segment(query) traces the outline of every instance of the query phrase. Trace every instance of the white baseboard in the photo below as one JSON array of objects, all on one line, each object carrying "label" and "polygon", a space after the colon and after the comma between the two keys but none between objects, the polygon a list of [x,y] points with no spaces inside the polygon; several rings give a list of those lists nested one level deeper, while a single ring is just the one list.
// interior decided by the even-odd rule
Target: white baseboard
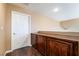
[{"label": "white baseboard", "polygon": [[[9,50],[4,53],[4,56],[6,56],[6,54],[12,52],[13,50]],[[33,46],[30,44],[26,46]],[[25,46],[25,47],[27,47]]]},{"label": "white baseboard", "polygon": [[30,43],[28,46],[32,46]]},{"label": "white baseboard", "polygon": [[5,52],[4,55],[5,56],[7,55],[5,54],[12,52],[14,50],[9,50]]}]

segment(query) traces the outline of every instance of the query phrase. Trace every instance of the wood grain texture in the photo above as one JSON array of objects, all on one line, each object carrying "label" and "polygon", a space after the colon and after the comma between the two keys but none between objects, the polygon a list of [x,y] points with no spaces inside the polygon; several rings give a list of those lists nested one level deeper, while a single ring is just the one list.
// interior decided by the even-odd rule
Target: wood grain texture
[{"label": "wood grain texture", "polygon": [[37,41],[36,39],[37,47],[36,49],[44,56],[46,55],[46,37],[42,36],[38,35],[40,36],[37,36]]},{"label": "wood grain texture", "polygon": [[26,47],[18,49],[17,49],[12,52],[11,52],[5,55],[8,56],[42,56],[35,48],[31,47]]},{"label": "wood grain texture", "polygon": [[[70,39],[57,38],[49,35],[48,37],[46,34],[46,37],[43,33],[43,35],[39,34],[41,35],[37,34],[33,34],[32,32],[32,36],[35,35],[36,35],[36,38],[33,39],[32,37],[32,40],[36,39],[35,40],[37,41],[33,41],[31,42],[36,42],[36,46],[35,44],[37,50],[44,56],[78,56],[79,54],[79,52],[78,41],[75,41],[75,38],[74,40]],[[33,47],[35,48],[34,45]]]},{"label": "wood grain texture", "polygon": [[[52,38],[48,38],[47,41],[47,55],[56,56],[66,56],[73,55],[72,48],[72,43],[64,42],[65,41],[55,40],[57,39],[53,40]],[[51,54],[48,54],[49,53]]]}]

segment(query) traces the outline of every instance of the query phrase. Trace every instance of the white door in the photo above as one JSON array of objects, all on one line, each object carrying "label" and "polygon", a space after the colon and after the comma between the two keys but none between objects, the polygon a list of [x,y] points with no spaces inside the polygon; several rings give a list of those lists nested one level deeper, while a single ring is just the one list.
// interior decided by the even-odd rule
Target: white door
[{"label": "white door", "polygon": [[24,47],[29,45],[31,43],[28,43],[29,41],[30,28],[30,24],[29,20],[30,20],[28,15],[24,14],[14,11],[12,11],[12,27],[11,25],[12,29],[11,33],[12,37],[11,42],[12,46],[11,44],[12,47],[11,48],[12,50]]}]

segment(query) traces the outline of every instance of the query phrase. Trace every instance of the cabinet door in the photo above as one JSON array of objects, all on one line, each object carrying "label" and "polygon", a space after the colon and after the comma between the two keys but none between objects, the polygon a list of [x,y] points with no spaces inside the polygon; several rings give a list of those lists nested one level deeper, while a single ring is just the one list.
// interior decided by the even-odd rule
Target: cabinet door
[{"label": "cabinet door", "polygon": [[32,47],[36,48],[36,35],[35,34],[31,34],[31,41]]},{"label": "cabinet door", "polygon": [[37,38],[37,50],[43,55],[45,55],[46,47],[46,38],[44,36],[38,35]]},{"label": "cabinet door", "polygon": [[60,40],[52,39],[48,38],[47,41],[47,49],[48,47],[46,54],[52,56],[65,56],[72,55],[72,43],[65,42]]}]

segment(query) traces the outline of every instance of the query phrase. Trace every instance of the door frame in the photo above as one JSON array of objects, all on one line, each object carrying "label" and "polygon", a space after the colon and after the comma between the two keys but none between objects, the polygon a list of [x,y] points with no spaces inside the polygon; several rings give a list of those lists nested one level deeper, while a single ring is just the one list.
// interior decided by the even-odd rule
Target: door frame
[{"label": "door frame", "polygon": [[30,36],[31,32],[31,15],[27,14],[17,11],[11,11],[11,51],[13,51],[12,46],[12,12],[17,12],[22,14],[26,14],[24,15],[28,16],[28,20],[29,26],[28,24],[29,34],[29,38],[30,44],[29,42],[28,46],[31,46],[31,34]]}]

